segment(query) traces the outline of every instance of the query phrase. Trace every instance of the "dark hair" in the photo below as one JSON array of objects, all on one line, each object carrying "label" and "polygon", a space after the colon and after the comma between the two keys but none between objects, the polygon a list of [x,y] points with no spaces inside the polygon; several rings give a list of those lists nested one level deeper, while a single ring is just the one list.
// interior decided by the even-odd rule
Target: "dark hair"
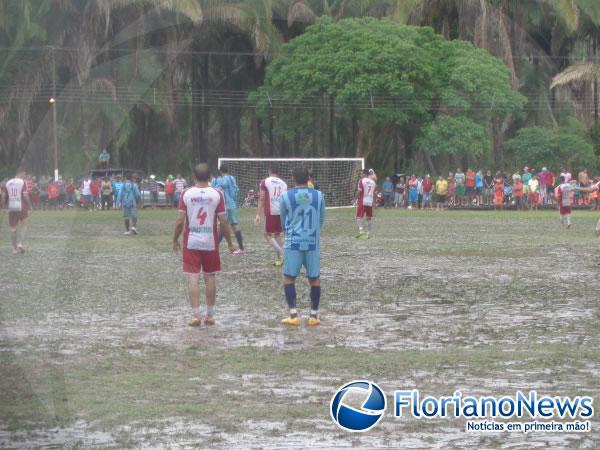
[{"label": "dark hair", "polygon": [[193,172],[195,179],[200,182],[205,182],[209,180],[210,176],[210,171],[207,163],[199,163],[194,167]]},{"label": "dark hair", "polygon": [[365,168],[365,169],[362,170],[362,174],[365,175],[369,175],[369,170]]},{"label": "dark hair", "polygon": [[293,174],[293,178],[296,184],[300,185],[304,185],[308,183],[309,177],[309,172],[307,168],[303,166],[294,169]]},{"label": "dark hair", "polygon": [[226,164],[221,164],[220,168],[219,166],[219,171],[222,173],[228,173],[228,168]]},{"label": "dark hair", "polygon": [[560,179],[561,183],[566,183],[566,177],[562,175],[561,174]]},{"label": "dark hair", "polygon": [[277,174],[279,174],[279,168],[277,164],[275,163],[271,163],[273,164],[270,164],[268,169],[270,173]]},{"label": "dark hair", "polygon": [[131,176],[130,175],[126,173],[124,176],[124,180],[131,180]]}]

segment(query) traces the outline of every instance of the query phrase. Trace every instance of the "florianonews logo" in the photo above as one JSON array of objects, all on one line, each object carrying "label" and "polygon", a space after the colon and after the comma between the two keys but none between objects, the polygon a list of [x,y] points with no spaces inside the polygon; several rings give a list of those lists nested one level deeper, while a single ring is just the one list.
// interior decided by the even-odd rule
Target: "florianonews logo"
[{"label": "florianonews logo", "polygon": [[[339,388],[332,398],[330,405],[330,413],[333,421],[341,428],[347,431],[356,432],[364,432],[369,430],[375,426],[382,418],[387,407],[387,403],[385,395],[379,386],[371,381],[363,380],[355,380]],[[359,408],[355,407],[348,404],[351,397],[361,397],[362,402]]]},{"label": "florianonews logo", "polygon": [[[460,391],[455,391],[452,395],[446,396],[421,395],[419,389],[397,390],[393,392],[393,418],[398,419],[408,416],[418,420],[435,418],[466,419],[465,430],[483,432],[570,432],[588,432],[592,429],[590,419],[594,416],[593,398],[589,396],[561,396],[539,395],[535,389],[527,392],[517,391],[511,395],[495,396],[477,396],[465,395]],[[331,399],[330,412],[332,420],[342,429],[353,432],[365,432],[377,425],[385,413],[387,404],[386,396],[378,385],[368,380],[355,380],[339,388]]]}]

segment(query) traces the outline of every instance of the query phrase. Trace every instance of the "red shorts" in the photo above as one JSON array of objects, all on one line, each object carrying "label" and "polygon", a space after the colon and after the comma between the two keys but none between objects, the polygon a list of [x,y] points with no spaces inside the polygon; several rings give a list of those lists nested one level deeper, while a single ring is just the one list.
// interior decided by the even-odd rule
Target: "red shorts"
[{"label": "red shorts", "polygon": [[272,234],[282,233],[281,219],[279,215],[265,215],[265,232]]},{"label": "red shorts", "polygon": [[366,213],[367,218],[372,218],[373,216],[373,207],[371,206],[367,206],[361,205],[359,204],[357,208],[356,217],[360,219],[362,219],[365,215]]},{"label": "red shorts", "polygon": [[9,221],[9,226],[11,227],[15,227],[17,226],[19,222],[23,221],[28,218],[28,213],[27,209],[22,211],[9,211],[8,217]]},{"label": "red shorts", "polygon": [[220,272],[221,268],[220,263],[220,255],[218,250],[209,251],[193,250],[185,248],[183,250],[183,272],[189,274],[200,274],[198,273],[211,274]]},{"label": "red shorts", "polygon": [[559,214],[562,215],[566,215],[571,214],[571,206],[560,206]]}]

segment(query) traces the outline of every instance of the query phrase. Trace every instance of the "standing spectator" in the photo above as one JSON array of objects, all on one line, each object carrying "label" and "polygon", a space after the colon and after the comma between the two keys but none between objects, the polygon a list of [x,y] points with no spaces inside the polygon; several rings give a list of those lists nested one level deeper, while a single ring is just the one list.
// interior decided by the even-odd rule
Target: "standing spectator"
[{"label": "standing spectator", "polygon": [[422,181],[423,201],[423,210],[428,204],[432,211],[433,209],[433,205],[431,196],[433,189],[433,183],[429,174],[428,173]]},{"label": "standing spectator", "polygon": [[423,195],[422,182],[423,180],[421,176],[417,176],[417,186],[418,198],[417,203],[418,209],[422,209]]},{"label": "standing spectator", "polygon": [[113,204],[112,199],[113,192],[112,191],[112,184],[107,176],[105,176],[100,186],[101,200],[101,210],[108,210],[112,209]]},{"label": "standing spectator", "polygon": [[443,210],[445,206],[448,193],[448,182],[441,174],[436,182],[435,188],[437,207],[438,210]]},{"label": "standing spectator", "polygon": [[32,206],[32,210],[38,208],[40,204],[40,192],[36,177],[32,175],[31,180],[32,182],[29,191],[30,202]]},{"label": "standing spectator", "polygon": [[494,201],[495,209],[503,209],[504,201],[504,178],[501,172],[498,170],[494,179]]},{"label": "standing spectator", "polygon": [[42,176],[38,184],[38,185],[40,192],[40,198],[41,208],[43,209],[47,209],[48,207],[48,181],[45,176]]},{"label": "standing spectator", "polygon": [[456,205],[456,183],[453,172],[449,172],[448,180],[448,206],[451,207]]},{"label": "standing spectator", "polygon": [[123,210],[123,215],[125,227],[126,228],[125,235],[138,234],[137,229],[137,206],[141,199],[140,191],[136,183],[134,183],[129,175],[125,175],[125,181],[119,191],[118,198],[118,204],[122,206]]},{"label": "standing spectator", "polygon": [[66,196],[66,202],[68,206],[73,207],[74,207],[77,201],[76,199],[75,190],[76,190],[75,185],[73,178],[70,178],[67,182],[65,186]]},{"label": "standing spectator", "polygon": [[465,185],[466,178],[464,173],[463,173],[461,168],[457,168],[457,170],[454,177],[456,185],[456,202],[458,206],[464,206],[466,190]]},{"label": "standing spectator", "polygon": [[114,208],[119,209],[121,206],[118,199],[119,193],[123,185],[120,175],[116,175],[112,183],[113,198],[113,204]]},{"label": "standing spectator", "polygon": [[416,175],[412,174],[408,182],[408,210],[418,206],[418,185]]},{"label": "standing spectator", "polygon": [[108,169],[109,167],[110,155],[104,147],[99,155],[99,158],[100,168]]},{"label": "standing spectator", "polygon": [[54,181],[50,181],[48,184],[47,188],[48,192],[48,197],[49,209],[53,210],[57,208],[58,204],[59,194],[59,187]]},{"label": "standing spectator", "polygon": [[521,177],[523,185],[524,196],[524,200],[526,204],[527,203],[529,199],[529,182],[532,178],[533,174],[529,167],[525,166],[523,170],[523,173]]},{"label": "standing spectator", "polygon": [[476,193],[476,175],[474,171],[469,167],[465,175],[465,182],[466,194],[467,202],[468,206],[471,206],[475,197]]},{"label": "standing spectator", "polygon": [[56,182],[57,187],[58,185],[59,193],[58,202],[60,210],[61,209],[63,209],[66,198],[66,195],[65,184],[62,177],[63,176],[59,176],[57,181]]},{"label": "standing spectator", "polygon": [[179,201],[180,197],[184,190],[186,186],[186,180],[182,178],[180,174],[178,174],[177,173],[175,181],[174,179],[175,189],[175,203],[176,207],[179,203]]},{"label": "standing spectator", "polygon": [[158,203],[158,184],[155,178],[155,175],[150,175],[150,177],[147,182],[147,188],[150,193],[152,205],[153,210],[157,205]]},{"label": "standing spectator", "polygon": [[174,201],[175,185],[173,175],[168,175],[167,179],[165,183],[165,190],[166,202],[169,207],[173,207],[174,205]]},{"label": "standing spectator", "polygon": [[566,169],[562,169],[560,175],[562,181],[564,178],[564,182],[561,182],[561,184],[568,183],[570,183],[572,176],[571,172],[570,172]]},{"label": "standing spectator", "polygon": [[487,170],[486,174],[484,178],[484,203],[488,206],[492,205],[492,201],[494,194],[494,178],[492,175],[490,170]]},{"label": "standing spectator", "polygon": [[[578,173],[578,183],[580,188],[585,188],[589,187],[590,183],[590,178],[586,169],[585,168]],[[589,205],[590,203],[590,194],[584,190],[579,191],[584,204]]]},{"label": "standing spectator", "polygon": [[513,180],[512,190],[515,201],[516,209],[519,210],[525,210],[524,199],[524,186],[522,180],[520,176],[519,176]]},{"label": "standing spectator", "polygon": [[99,179],[93,179],[90,184],[90,188],[92,200],[92,207],[94,210],[99,208],[100,202],[100,183]]},{"label": "standing spectator", "polygon": [[539,178],[536,174],[529,180],[528,185],[529,199],[528,199],[530,210],[533,209],[537,210],[540,199],[539,198],[539,193],[540,187]]},{"label": "standing spectator", "polygon": [[403,207],[404,205],[404,199],[406,188],[406,181],[405,177],[400,177],[397,182],[395,188],[395,192],[394,203],[396,208]]},{"label": "standing spectator", "polygon": [[475,182],[476,202],[477,206],[481,206],[483,198],[484,184],[483,174],[482,170],[480,170],[476,173]]},{"label": "standing spectator", "polygon": [[384,199],[384,208],[387,209],[391,208],[394,190],[394,186],[392,182],[390,177],[386,177],[385,179],[382,187]]},{"label": "standing spectator", "polygon": [[82,183],[81,189],[81,193],[83,200],[83,206],[91,212],[93,207],[92,198],[92,192],[91,187],[92,181],[89,177],[85,177]]}]

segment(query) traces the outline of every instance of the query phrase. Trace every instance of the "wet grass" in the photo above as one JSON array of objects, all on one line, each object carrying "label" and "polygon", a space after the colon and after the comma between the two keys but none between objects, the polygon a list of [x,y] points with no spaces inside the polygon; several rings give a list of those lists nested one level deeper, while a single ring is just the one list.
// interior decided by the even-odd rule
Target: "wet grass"
[{"label": "wet grass", "polygon": [[[142,446],[263,447],[356,446],[381,447],[458,447],[548,446],[548,435],[466,435],[460,421],[396,421],[389,417],[366,437],[339,433],[329,419],[328,404],[337,386],[357,377],[375,380],[386,390],[414,387],[431,394],[446,395],[457,389],[474,394],[509,394],[517,390],[537,389],[551,395],[600,395],[600,309],[597,301],[600,290],[600,244],[591,236],[598,213],[575,212],[573,229],[561,230],[555,213],[378,211],[373,239],[356,241],[351,210],[330,211],[323,237],[323,326],[318,329],[284,329],[278,324],[285,311],[279,271],[270,265],[272,258],[258,228],[251,225],[252,211],[243,211],[241,217],[248,253],[242,257],[223,255],[224,273],[218,277],[218,325],[212,329],[186,329],[188,313],[179,259],[170,253],[170,236],[174,219],[173,211],[142,211],[138,237],[123,236],[119,213],[43,212],[34,214],[25,256],[11,257],[4,221],[1,226],[0,255],[4,263],[0,276],[0,447],[54,446],[131,447]],[[553,435],[551,442],[561,447],[586,448],[600,437],[596,429],[589,435]],[[309,305],[305,280],[299,280],[299,305],[304,316]]]}]

